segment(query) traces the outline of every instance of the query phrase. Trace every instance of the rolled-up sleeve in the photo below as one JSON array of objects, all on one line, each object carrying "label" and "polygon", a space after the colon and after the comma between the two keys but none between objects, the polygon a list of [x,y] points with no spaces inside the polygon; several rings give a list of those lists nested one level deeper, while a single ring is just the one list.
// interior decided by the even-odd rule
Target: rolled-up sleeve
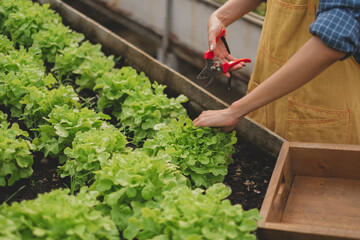
[{"label": "rolled-up sleeve", "polygon": [[352,1],[338,1],[324,0],[321,1],[317,12],[315,21],[310,26],[310,33],[317,36],[328,46],[339,51],[346,53],[345,59],[353,55],[359,63],[360,61],[360,3],[356,3],[356,1],[360,2],[360,0]]}]

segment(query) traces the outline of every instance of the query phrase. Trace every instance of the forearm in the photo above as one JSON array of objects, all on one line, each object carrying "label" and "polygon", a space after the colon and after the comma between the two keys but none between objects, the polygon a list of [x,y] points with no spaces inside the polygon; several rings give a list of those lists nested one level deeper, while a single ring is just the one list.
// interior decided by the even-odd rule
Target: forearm
[{"label": "forearm", "polygon": [[236,20],[257,7],[262,1],[260,0],[229,0],[212,14],[209,18],[208,23],[208,45],[210,50],[213,51],[215,48],[216,43],[215,40],[221,29],[228,26]]},{"label": "forearm", "polygon": [[313,36],[304,46],[275,73],[267,79],[255,89],[243,98],[233,103],[230,108],[236,118],[240,119],[248,113],[261,107],[279,98],[284,96],[302,86],[311,80],[335,62],[344,57],[345,53],[337,51],[327,46],[317,37]]},{"label": "forearm", "polygon": [[247,13],[255,9],[258,5],[262,3],[262,0],[229,0],[212,14],[211,17],[212,18],[216,17],[217,18],[223,23],[226,28],[228,26],[236,20],[240,18]]}]

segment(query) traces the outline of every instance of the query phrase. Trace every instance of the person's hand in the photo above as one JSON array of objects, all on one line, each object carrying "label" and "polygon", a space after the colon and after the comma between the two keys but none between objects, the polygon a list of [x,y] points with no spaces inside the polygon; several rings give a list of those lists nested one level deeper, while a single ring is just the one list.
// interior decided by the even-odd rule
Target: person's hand
[{"label": "person's hand", "polygon": [[238,122],[243,118],[236,118],[229,107],[225,109],[219,110],[212,110],[204,111],[193,121],[194,125],[194,126],[211,127],[217,127],[224,131],[229,132],[233,130]]},{"label": "person's hand", "polygon": [[[214,52],[215,56],[216,57],[220,59],[222,63],[238,60],[230,54],[229,54],[226,47],[222,41],[220,39],[217,43],[216,40],[217,37],[220,33],[221,29],[225,28],[224,24],[220,21],[216,15],[217,14],[213,14],[209,19],[208,24],[208,38],[209,50]],[[232,67],[229,71],[232,71],[240,69],[245,66],[246,66],[244,62],[241,62]],[[226,77],[230,77],[230,73],[228,71],[225,75]]]}]

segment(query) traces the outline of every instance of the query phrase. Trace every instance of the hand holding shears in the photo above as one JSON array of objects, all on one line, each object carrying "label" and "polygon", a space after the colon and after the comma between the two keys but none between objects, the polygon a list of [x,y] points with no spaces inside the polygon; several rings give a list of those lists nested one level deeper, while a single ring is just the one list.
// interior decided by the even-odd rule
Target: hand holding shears
[{"label": "hand holding shears", "polygon": [[221,73],[227,76],[228,78],[227,84],[227,88],[230,89],[231,85],[231,72],[228,71],[235,66],[239,64],[243,64],[244,67],[245,63],[251,62],[251,60],[247,58],[240,59],[236,59],[234,58],[230,55],[230,51],[225,38],[226,33],[225,28],[222,28],[220,32],[216,38],[216,43],[220,39],[221,39],[228,53],[227,55],[228,61],[230,58],[230,61],[224,62],[224,60],[220,59],[221,58],[215,56],[215,53],[211,50],[207,50],[204,55],[204,58],[206,62],[206,66],[198,76],[197,78],[200,79],[205,79],[210,78],[210,79],[209,83],[205,86],[207,86],[214,81],[217,74],[217,73]]}]

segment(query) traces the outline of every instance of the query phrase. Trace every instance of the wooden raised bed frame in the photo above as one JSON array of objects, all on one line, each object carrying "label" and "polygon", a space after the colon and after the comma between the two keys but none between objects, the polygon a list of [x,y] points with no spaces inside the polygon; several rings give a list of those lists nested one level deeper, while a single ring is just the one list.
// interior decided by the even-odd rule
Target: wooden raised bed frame
[{"label": "wooden raised bed frame", "polygon": [[259,230],[263,239],[284,239],[288,240],[299,239],[314,240],[322,239],[331,240],[360,239],[360,145],[319,144],[307,143],[293,143],[285,142],[279,155],[260,213],[264,219],[259,223]]}]

